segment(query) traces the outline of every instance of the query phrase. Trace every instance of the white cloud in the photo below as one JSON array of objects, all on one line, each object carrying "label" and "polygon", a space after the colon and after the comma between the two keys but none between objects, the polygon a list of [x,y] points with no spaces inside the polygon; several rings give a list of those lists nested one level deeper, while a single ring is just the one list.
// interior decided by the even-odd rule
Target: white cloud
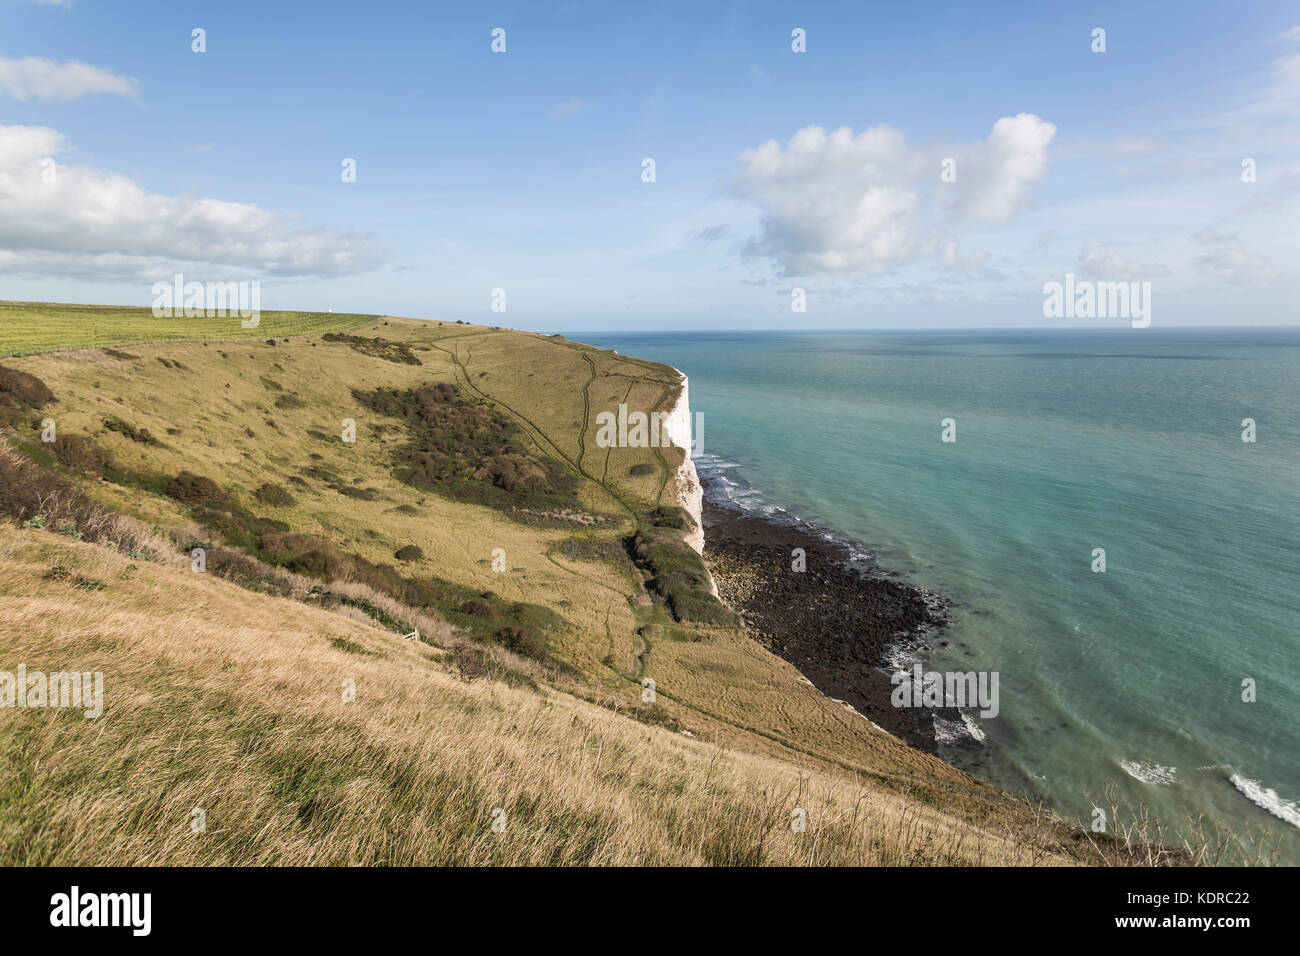
[{"label": "white cloud", "polygon": [[1171,275],[1170,270],[1164,265],[1157,263],[1143,263],[1126,259],[1113,251],[1106,244],[1098,242],[1089,242],[1084,245],[1079,254],[1078,259],[1081,274],[1091,279],[1106,281],[1124,281],[1143,280]]},{"label": "white cloud", "polygon": [[0,92],[19,100],[33,98],[57,101],[73,100],[89,94],[108,94],[136,100],[139,94],[138,81],[77,61],[60,63],[50,59],[29,56],[19,59],[0,57]]},{"label": "white cloud", "polygon": [[[996,122],[986,144],[974,151],[975,180],[972,188],[961,192],[967,206],[980,218],[990,222],[1004,222],[1009,220],[1020,204],[1025,187],[1042,176],[1046,168],[1046,149],[1058,128],[1032,114],[1022,113],[1014,117],[1003,117]],[[969,169],[961,169],[958,178],[960,184],[964,172],[969,179]],[[959,166],[970,166],[959,159]]]},{"label": "white cloud", "polygon": [[1241,243],[1235,242],[1211,249],[1194,260],[1197,270],[1204,275],[1215,277],[1236,285],[1252,285],[1270,281],[1277,276],[1268,258],[1262,255],[1247,253]]},{"label": "white cloud", "polygon": [[[882,124],[855,134],[847,126],[829,132],[818,125],[801,128],[784,147],[773,139],[739,156],[740,171],[730,185],[734,194],[758,208],[761,232],[743,248],[747,257],[772,259],[784,275],[873,275],[930,257],[959,268],[969,268],[972,253],[960,258],[952,251],[942,223],[969,217],[991,223],[1007,222],[1022,203],[1027,186],[1044,173],[1047,147],[1057,128],[1030,114],[998,119],[986,141],[924,148],[909,147],[900,131]],[[950,156],[956,160],[957,182],[940,183],[941,162]]]},{"label": "white cloud", "polygon": [[1300,87],[1300,54],[1294,54],[1280,58],[1274,63],[1278,74],[1284,82],[1292,86]]},{"label": "white cloud", "polygon": [[355,274],[379,268],[388,255],[365,234],[301,226],[294,214],[266,211],[254,205],[207,198],[173,197],[150,192],[127,177],[86,166],[55,166],[52,182],[47,181],[51,160],[66,150],[62,134],[45,127],[0,126],[0,269],[31,275],[122,277],[134,278],[161,275],[180,262],[278,276],[335,276]]}]

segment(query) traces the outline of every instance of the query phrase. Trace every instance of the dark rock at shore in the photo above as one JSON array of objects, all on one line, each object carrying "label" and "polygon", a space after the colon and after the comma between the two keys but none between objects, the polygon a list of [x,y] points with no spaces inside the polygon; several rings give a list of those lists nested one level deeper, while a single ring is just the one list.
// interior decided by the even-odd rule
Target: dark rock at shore
[{"label": "dark rock at shore", "polygon": [[[826,695],[848,703],[879,726],[921,750],[936,753],[932,710],[893,707],[887,655],[900,642],[919,645],[924,631],[947,624],[934,600],[917,588],[885,576],[886,572],[854,566],[848,549],[806,529],[718,505],[706,497],[704,505],[705,555],[723,601],[742,614],[753,636],[774,653],[791,663]],[[801,547],[806,555],[806,571],[792,570],[793,550]]]}]

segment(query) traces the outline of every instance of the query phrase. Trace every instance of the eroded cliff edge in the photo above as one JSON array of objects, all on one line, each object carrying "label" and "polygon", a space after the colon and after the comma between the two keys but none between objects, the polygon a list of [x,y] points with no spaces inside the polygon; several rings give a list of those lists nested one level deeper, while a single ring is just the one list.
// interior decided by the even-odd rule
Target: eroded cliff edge
[{"label": "eroded cliff edge", "polygon": [[681,377],[681,384],[673,405],[661,420],[662,434],[667,443],[683,450],[683,459],[670,476],[667,489],[673,500],[689,513],[695,526],[683,537],[696,552],[702,554],[704,549],[704,538],[702,512],[703,491],[692,456],[691,412],[689,406],[689,378],[678,370],[674,369]]}]

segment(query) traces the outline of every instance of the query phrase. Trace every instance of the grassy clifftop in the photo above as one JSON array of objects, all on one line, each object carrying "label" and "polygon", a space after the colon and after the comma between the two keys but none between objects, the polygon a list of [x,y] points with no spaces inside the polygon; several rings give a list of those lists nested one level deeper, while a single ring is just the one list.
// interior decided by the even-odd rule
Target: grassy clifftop
[{"label": "grassy clifftop", "polygon": [[31,354],[56,349],[178,340],[194,340],[209,337],[228,339],[299,335],[350,329],[371,321],[373,316],[349,314],[296,312],[262,312],[256,328],[244,329],[237,318],[195,317],[156,318],[150,310],[127,307],[15,302],[0,302],[0,356]]},{"label": "grassy clifftop", "polygon": [[[0,732],[8,765],[0,818],[8,862],[1064,862],[1098,857],[1080,833],[900,742],[821,693],[759,645],[702,590],[668,487],[680,449],[597,447],[596,414],[622,404],[643,412],[671,408],[681,384],[674,370],[558,338],[460,323],[331,316],[239,338],[237,319],[184,341],[142,342],[148,311],[122,314],[113,344],[7,358],[0,370],[0,416],[8,420],[0,462],[1,627],[20,636],[4,666],[105,672],[104,717],[64,711],[7,711]],[[187,827],[194,806],[223,822],[197,841]],[[0,326],[4,343],[61,347]],[[75,766],[39,758],[57,751],[79,754]],[[355,681],[356,701],[340,703],[343,679]],[[509,820],[505,835],[490,829],[496,808]],[[798,809],[810,820],[804,832],[789,826]]]}]

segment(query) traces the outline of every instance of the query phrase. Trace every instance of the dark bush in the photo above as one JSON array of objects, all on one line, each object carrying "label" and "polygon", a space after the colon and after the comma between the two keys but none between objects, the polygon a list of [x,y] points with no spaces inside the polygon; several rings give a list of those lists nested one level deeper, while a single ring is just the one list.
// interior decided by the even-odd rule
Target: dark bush
[{"label": "dark bush", "polygon": [[341,494],[350,498],[367,501],[374,501],[379,500],[379,494],[373,489],[339,485],[335,489]]},{"label": "dark bush", "polygon": [[640,463],[630,467],[628,471],[629,475],[636,477],[646,476],[655,474],[658,469],[653,465],[649,463]]},{"label": "dark bush", "polygon": [[476,599],[470,599],[465,601],[460,605],[459,610],[463,613],[479,617],[483,617],[491,619],[499,617],[499,613],[497,609],[484,601]]},{"label": "dark bush", "polygon": [[680,622],[694,622],[717,626],[734,627],[739,624],[739,617],[708,591],[702,588],[693,590],[676,590],[669,595],[668,601],[675,618]]},{"label": "dark bush", "polygon": [[282,486],[271,483],[264,483],[255,491],[254,496],[261,503],[276,507],[290,507],[296,503],[294,498],[290,492]]},{"label": "dark bush", "polygon": [[83,473],[95,475],[102,475],[104,471],[115,468],[115,462],[111,453],[108,449],[103,448],[84,436],[59,434],[56,441],[49,446],[57,459],[65,465]]},{"label": "dark bush", "polygon": [[0,395],[7,395],[16,401],[34,408],[39,408],[54,400],[54,395],[42,380],[31,374],[14,369],[0,367]]},{"label": "dark bush", "polygon": [[679,529],[688,529],[694,527],[694,521],[685,509],[675,506],[659,506],[649,513],[649,521],[655,527]]},{"label": "dark bush", "polygon": [[230,497],[212,479],[187,471],[183,471],[166,483],[165,490],[169,496],[186,504],[230,509],[232,503]]},{"label": "dark bush", "polygon": [[380,389],[369,392],[353,391],[354,398],[373,410],[405,421],[409,441],[397,450],[395,472],[400,479],[415,486],[437,489],[456,499],[506,509],[534,506],[576,505],[577,479],[559,463],[527,453],[524,446],[527,437],[510,417],[484,402],[462,400],[455,385],[441,383],[408,390]]},{"label": "dark bush", "polygon": [[539,638],[537,634],[529,629],[513,625],[507,625],[494,632],[493,639],[496,643],[517,654],[539,660],[545,659],[547,655],[547,649],[545,643]]},{"label": "dark bush", "polygon": [[406,561],[418,561],[424,559],[424,553],[420,547],[413,545],[407,545],[400,548],[396,551],[394,556],[399,560]]},{"label": "dark bush", "polygon": [[461,680],[470,681],[486,677],[491,669],[491,660],[487,651],[466,641],[457,641],[452,646],[452,657]]},{"label": "dark bush", "polygon": [[120,434],[134,442],[156,447],[162,447],[162,443],[152,436],[147,428],[137,428],[120,419],[110,417],[103,420],[104,426],[109,430]]},{"label": "dark bush", "polygon": [[693,622],[723,626],[737,626],[739,618],[711,593],[707,568],[698,554],[677,534],[670,530],[641,528],[627,542],[629,552],[635,564],[651,575],[647,585],[648,589],[665,601],[677,622]]},{"label": "dark bush", "polygon": [[400,343],[394,343],[382,338],[370,338],[340,333],[326,333],[322,337],[325,341],[332,342],[346,343],[353,349],[363,354],[400,364],[418,365],[422,364],[407,345]]},{"label": "dark bush", "polygon": [[16,453],[6,444],[0,441],[0,515],[19,523],[33,521],[35,525],[58,529],[75,528],[84,540],[97,543],[111,542],[123,552],[135,556],[135,551],[146,548],[143,528],[130,523],[112,521],[113,512],[85,495],[71,482],[59,475]]},{"label": "dark bush", "polygon": [[330,543],[311,535],[288,532],[272,532],[258,536],[257,544],[261,557],[268,562],[299,574],[329,580],[335,578],[347,565],[345,559]]}]

